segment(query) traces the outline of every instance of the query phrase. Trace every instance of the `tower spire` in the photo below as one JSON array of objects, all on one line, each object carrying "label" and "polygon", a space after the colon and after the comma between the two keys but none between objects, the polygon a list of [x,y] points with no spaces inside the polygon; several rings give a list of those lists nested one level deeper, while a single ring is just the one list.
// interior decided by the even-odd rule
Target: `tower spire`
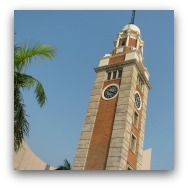
[{"label": "tower spire", "polygon": [[137,11],[133,10],[132,11],[131,21],[130,24],[134,24],[135,14],[135,12]]}]

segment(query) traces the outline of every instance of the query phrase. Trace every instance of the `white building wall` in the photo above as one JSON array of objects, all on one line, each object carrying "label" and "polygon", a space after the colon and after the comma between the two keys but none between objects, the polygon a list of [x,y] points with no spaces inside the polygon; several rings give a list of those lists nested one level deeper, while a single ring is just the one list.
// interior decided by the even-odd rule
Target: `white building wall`
[{"label": "white building wall", "polygon": [[151,164],[151,157],[152,149],[151,148],[143,151],[142,161],[141,170],[150,170]]},{"label": "white building wall", "polygon": [[[19,151],[14,153],[14,169],[17,170],[45,170],[47,164],[34,154],[27,144],[24,141],[22,147]],[[54,170],[55,168],[50,166],[49,170]]]}]

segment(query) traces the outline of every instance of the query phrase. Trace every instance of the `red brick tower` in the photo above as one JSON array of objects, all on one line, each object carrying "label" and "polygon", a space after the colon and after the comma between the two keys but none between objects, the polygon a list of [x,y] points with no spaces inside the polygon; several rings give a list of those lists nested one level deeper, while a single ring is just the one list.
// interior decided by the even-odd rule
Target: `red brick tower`
[{"label": "red brick tower", "polygon": [[137,170],[141,169],[143,151],[144,137],[148,91],[151,87],[149,81],[149,74],[144,65],[143,50],[144,43],[141,38],[140,30],[135,24],[127,24],[118,34],[117,39],[114,43],[114,50],[100,59],[99,67],[95,68],[96,76],[87,111],[74,163],[73,170]]}]

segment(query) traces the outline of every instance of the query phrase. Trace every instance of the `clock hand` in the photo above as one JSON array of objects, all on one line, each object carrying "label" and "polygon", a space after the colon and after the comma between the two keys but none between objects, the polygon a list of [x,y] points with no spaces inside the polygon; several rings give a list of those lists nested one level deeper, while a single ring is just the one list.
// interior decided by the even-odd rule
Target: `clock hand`
[{"label": "clock hand", "polygon": [[116,94],[116,93],[109,90],[108,92],[115,94]]}]

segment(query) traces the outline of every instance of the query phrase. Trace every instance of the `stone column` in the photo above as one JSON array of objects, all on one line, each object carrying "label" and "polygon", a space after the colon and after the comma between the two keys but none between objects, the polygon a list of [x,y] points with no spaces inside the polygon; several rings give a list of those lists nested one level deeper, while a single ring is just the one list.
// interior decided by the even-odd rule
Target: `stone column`
[{"label": "stone column", "polygon": [[96,74],[96,78],[94,84],[92,92],[88,106],[84,123],[81,134],[77,150],[74,162],[73,169],[74,170],[84,170],[86,160],[88,152],[90,142],[92,134],[95,121],[97,113],[99,103],[101,95],[103,85],[106,73],[104,70],[103,72],[99,72]]},{"label": "stone column", "polygon": [[114,123],[112,133],[110,146],[107,161],[106,170],[126,170],[128,153],[129,148],[129,144],[131,132],[132,118],[134,106],[134,95],[136,88],[137,71],[135,67],[135,65],[124,66],[123,71],[122,78],[120,88],[117,105]]},{"label": "stone column", "polygon": [[144,135],[145,131],[146,115],[147,103],[148,93],[148,87],[145,85],[143,85],[143,93],[142,106],[141,119],[140,134],[138,144],[138,149],[137,164],[137,170],[141,170],[142,158],[143,154],[144,142]]},{"label": "stone column", "polygon": [[117,38],[116,49],[119,45],[120,35],[118,33],[118,40]]},{"label": "stone column", "polygon": [[136,38],[137,42],[136,45],[136,49],[139,49],[140,41],[140,39],[138,35]]},{"label": "stone column", "polygon": [[127,33],[127,34],[126,46],[128,46],[129,43],[130,33]]}]

